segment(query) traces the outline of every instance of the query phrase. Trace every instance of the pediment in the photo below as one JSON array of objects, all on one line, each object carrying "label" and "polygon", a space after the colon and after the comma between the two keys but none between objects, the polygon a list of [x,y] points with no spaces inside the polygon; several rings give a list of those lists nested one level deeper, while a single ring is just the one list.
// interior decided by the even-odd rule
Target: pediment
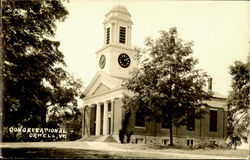
[{"label": "pediment", "polygon": [[98,87],[96,89],[92,94],[93,95],[107,91],[108,91],[112,88],[110,88],[104,84],[102,83],[100,83]]},{"label": "pediment", "polygon": [[117,88],[121,87],[121,83],[125,80],[120,78],[114,77],[103,72],[100,71],[96,73],[96,74],[88,85],[84,92],[84,95],[87,97],[92,95],[97,94],[111,90]]}]

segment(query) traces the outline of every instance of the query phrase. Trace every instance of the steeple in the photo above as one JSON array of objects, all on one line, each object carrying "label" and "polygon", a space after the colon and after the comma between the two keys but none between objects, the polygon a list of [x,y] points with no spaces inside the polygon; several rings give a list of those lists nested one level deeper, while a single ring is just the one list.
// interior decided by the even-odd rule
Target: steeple
[{"label": "steeple", "polygon": [[125,6],[119,5],[115,5],[109,12],[105,14],[105,18],[103,23],[104,27],[104,44],[102,48],[96,52],[97,64],[100,70],[112,76],[124,78],[128,78],[130,76],[129,73],[133,69],[137,67],[137,62],[134,58],[137,52],[132,48],[131,43],[131,33],[132,25],[131,16]]},{"label": "steeple", "polygon": [[105,19],[103,23],[104,27],[104,46],[111,44],[121,45],[131,47],[131,34],[132,24],[133,24],[130,17],[131,17],[130,13],[128,12],[127,8],[121,5],[116,5],[105,15]]}]

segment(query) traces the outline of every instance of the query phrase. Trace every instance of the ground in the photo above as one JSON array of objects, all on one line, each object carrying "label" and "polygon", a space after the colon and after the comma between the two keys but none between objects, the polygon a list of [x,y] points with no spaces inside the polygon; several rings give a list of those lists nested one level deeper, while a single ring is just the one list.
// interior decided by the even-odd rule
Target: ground
[{"label": "ground", "polygon": [[107,142],[84,142],[76,141],[74,142],[41,142],[19,143],[0,143],[0,147],[2,148],[2,157],[7,158],[85,158],[89,159],[94,158],[106,158],[110,159],[115,158],[115,159],[122,158],[151,158],[158,159],[162,158],[167,159],[245,159],[249,156],[249,152],[246,150],[227,150],[219,149],[207,150],[199,149],[195,150],[187,149],[173,149],[156,146],[152,145],[132,144],[109,143]]}]

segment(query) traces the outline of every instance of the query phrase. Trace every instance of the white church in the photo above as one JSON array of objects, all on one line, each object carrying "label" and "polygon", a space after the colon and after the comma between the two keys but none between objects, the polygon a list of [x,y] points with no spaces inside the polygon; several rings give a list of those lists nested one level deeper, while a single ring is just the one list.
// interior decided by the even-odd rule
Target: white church
[{"label": "white church", "polygon": [[[104,46],[96,52],[96,59],[99,70],[88,85],[84,92],[85,96],[83,100],[83,105],[81,109],[82,113],[82,136],[87,137],[91,136],[98,137],[112,136],[118,143],[119,141],[118,135],[121,128],[124,115],[121,100],[124,95],[132,95],[127,89],[122,87],[122,83],[130,77],[129,72],[136,68],[138,64],[134,59],[136,52],[131,45],[131,32],[133,23],[131,20],[131,16],[126,7],[119,5],[112,8],[106,15],[103,23],[104,27]],[[221,144],[225,144],[226,136],[226,99],[219,95],[214,97],[209,103],[211,107],[207,109],[210,115],[206,115],[203,119],[195,120],[192,130],[186,128],[185,126],[173,129],[174,143],[189,145],[194,145],[203,141],[205,142]],[[167,145],[169,142],[169,130],[167,127],[160,124],[155,125],[145,121],[139,120],[141,122],[135,123],[135,131],[131,138],[131,143],[150,143],[156,140],[159,144]],[[154,135],[155,129],[157,132],[157,139]]]}]

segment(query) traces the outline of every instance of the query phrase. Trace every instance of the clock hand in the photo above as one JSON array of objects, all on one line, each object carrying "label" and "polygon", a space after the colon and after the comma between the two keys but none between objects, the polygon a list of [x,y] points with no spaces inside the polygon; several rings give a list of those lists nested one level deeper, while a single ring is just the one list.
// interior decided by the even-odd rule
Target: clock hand
[{"label": "clock hand", "polygon": [[125,58],[127,59],[124,59],[124,61],[129,61],[129,58]]}]

